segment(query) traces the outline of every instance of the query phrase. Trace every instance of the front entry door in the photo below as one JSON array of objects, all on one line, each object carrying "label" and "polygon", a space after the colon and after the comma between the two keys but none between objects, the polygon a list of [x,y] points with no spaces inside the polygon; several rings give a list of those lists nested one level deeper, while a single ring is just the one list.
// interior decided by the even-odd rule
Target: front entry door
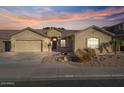
[{"label": "front entry door", "polygon": [[57,48],[57,38],[55,37],[53,38],[52,39],[52,49],[54,52]]}]

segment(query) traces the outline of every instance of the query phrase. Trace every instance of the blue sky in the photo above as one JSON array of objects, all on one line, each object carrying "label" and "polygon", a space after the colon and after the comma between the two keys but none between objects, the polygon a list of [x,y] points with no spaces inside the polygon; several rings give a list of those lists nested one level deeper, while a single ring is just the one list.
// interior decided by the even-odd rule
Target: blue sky
[{"label": "blue sky", "polygon": [[66,11],[70,12],[70,11],[74,12],[78,12],[85,11],[91,9],[98,11],[96,10],[101,10],[111,7],[109,6],[100,6],[102,7],[94,6],[74,6],[76,7],[72,6],[67,7],[69,6],[61,6],[57,7],[59,6],[55,6],[51,8],[58,11]]},{"label": "blue sky", "polygon": [[94,25],[100,26],[100,27],[113,25],[122,22],[124,22],[124,7],[116,6],[2,6],[0,8],[0,29],[22,29],[28,26],[28,27],[37,28],[41,28],[49,26],[62,27],[63,27],[67,29],[83,29],[89,26]]}]

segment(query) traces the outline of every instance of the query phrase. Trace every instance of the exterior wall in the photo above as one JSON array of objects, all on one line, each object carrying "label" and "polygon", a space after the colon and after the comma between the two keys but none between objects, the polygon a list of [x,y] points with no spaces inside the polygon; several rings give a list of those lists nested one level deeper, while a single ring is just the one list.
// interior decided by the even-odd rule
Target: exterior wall
[{"label": "exterior wall", "polygon": [[20,33],[16,34],[11,37],[11,51],[15,51],[15,46],[16,40],[42,40],[42,51],[48,51],[48,45],[50,41],[50,39],[40,35],[31,31],[27,30],[25,31],[24,31]]},{"label": "exterior wall", "polygon": [[87,48],[87,39],[90,38],[98,38],[99,39],[99,43],[102,44],[102,43],[106,43],[112,40],[112,37],[106,34],[91,28],[89,28],[89,29],[83,32],[76,33],[75,36],[75,46],[74,50],[75,52],[78,48],[82,49]]},{"label": "exterior wall", "polygon": [[47,33],[47,36],[52,37],[61,37],[61,35],[62,33],[56,30],[51,30],[53,29],[49,30]]},{"label": "exterior wall", "polygon": [[[61,47],[61,45],[59,43],[59,49],[58,47],[59,51],[64,52],[73,52],[74,46],[74,36],[70,36],[62,39],[66,40],[66,47]],[[58,42],[60,43],[60,41]]]},{"label": "exterior wall", "polygon": [[5,45],[4,41],[11,41],[8,39],[9,40],[5,39],[0,39],[0,52],[5,52]]},{"label": "exterior wall", "polygon": [[54,36],[57,40],[57,49],[55,50],[52,49],[53,44],[51,47],[52,50],[55,51],[59,51],[60,46],[59,48],[59,44],[58,40],[60,36],[61,38],[62,34],[62,33],[54,29],[50,29],[49,31],[48,29],[47,36],[51,38],[51,42]]},{"label": "exterior wall", "polygon": [[3,52],[4,48],[3,47],[3,42],[4,41],[0,40],[0,52]]}]

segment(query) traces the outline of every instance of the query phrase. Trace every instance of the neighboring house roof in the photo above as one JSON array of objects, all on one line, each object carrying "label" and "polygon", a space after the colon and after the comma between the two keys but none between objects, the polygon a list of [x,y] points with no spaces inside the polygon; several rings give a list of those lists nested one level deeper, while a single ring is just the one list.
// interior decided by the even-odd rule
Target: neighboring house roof
[{"label": "neighboring house roof", "polygon": [[117,35],[116,36],[116,37],[120,36],[124,36],[124,30],[120,30],[116,31],[111,32]]},{"label": "neighboring house roof", "polygon": [[114,32],[112,31],[124,30],[123,28],[124,24],[124,22],[121,23],[107,27],[105,29],[109,31]]},{"label": "neighboring house roof", "polygon": [[116,38],[118,36],[124,36],[124,22],[121,23],[107,27],[103,27],[103,29],[104,29],[114,34],[115,34]]},{"label": "neighboring house roof", "polygon": [[119,30],[117,31],[116,31],[111,32],[117,35],[124,34],[124,30]]}]

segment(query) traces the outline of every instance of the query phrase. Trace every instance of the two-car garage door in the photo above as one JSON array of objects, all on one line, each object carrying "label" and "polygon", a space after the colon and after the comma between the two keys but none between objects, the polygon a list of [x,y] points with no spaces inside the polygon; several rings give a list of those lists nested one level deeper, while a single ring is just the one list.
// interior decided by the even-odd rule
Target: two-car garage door
[{"label": "two-car garage door", "polygon": [[35,41],[31,40],[17,40],[15,44],[15,51],[18,52],[41,52],[42,50],[42,41],[40,40],[33,40]]}]

